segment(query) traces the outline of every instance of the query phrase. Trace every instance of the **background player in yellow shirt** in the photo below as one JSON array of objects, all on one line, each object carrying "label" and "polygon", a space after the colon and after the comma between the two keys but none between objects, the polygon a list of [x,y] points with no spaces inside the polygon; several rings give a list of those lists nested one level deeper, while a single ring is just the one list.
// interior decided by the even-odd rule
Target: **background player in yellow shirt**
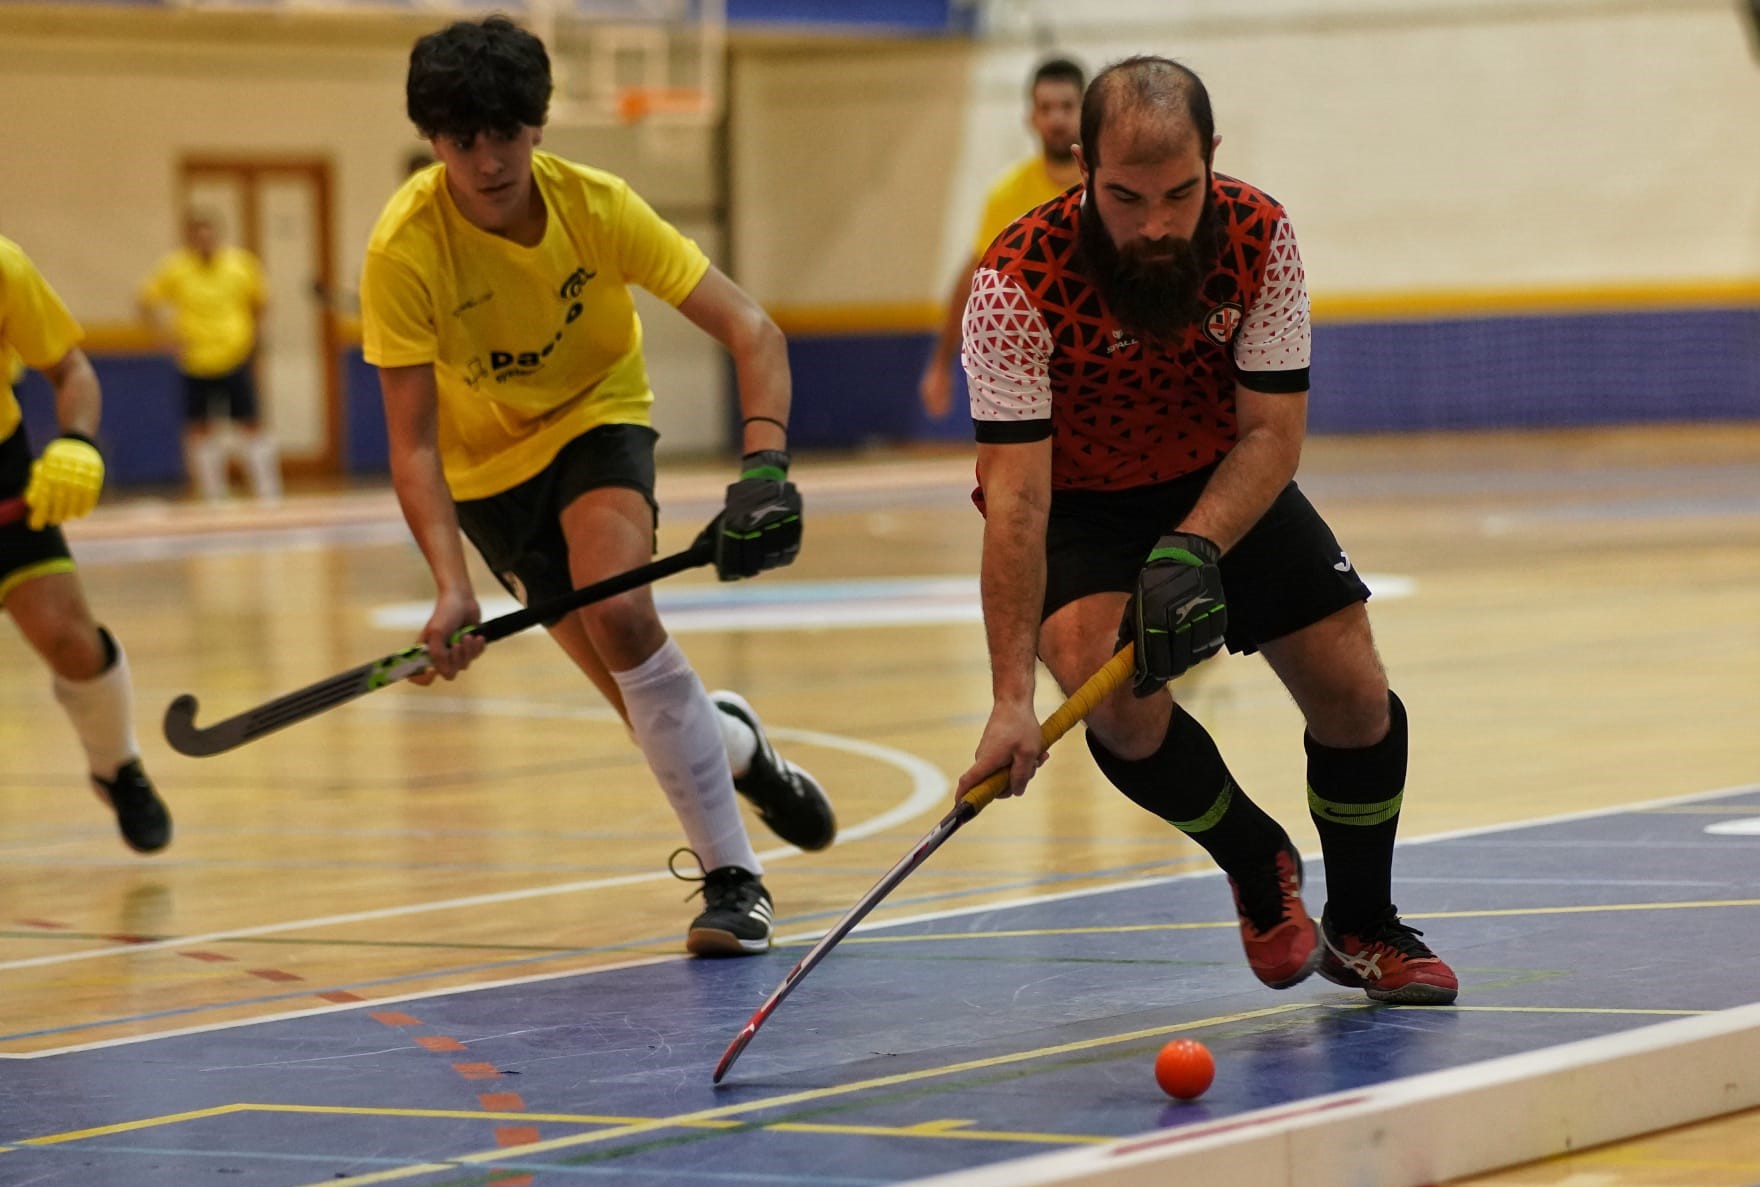
[{"label": "background player in yellow shirt", "polygon": [[920,396],[925,410],[938,420],[950,412],[952,393],[952,363],[961,338],[961,324],[976,265],[995,236],[1025,212],[1061,194],[1082,179],[1071,147],[1079,137],[1079,112],[1086,79],[1082,67],[1064,57],[1042,61],[1030,79],[1028,123],[1041,141],[1041,153],[1020,161],[1001,176],[989,190],[972,249],[953,286],[932,354],[920,380]]},{"label": "background player in yellow shirt", "polygon": [[194,211],[185,218],[185,246],[167,255],[140,291],[140,312],[164,344],[176,353],[184,399],[186,464],[200,497],[211,502],[226,497],[228,450],[225,435],[214,432],[214,406],[224,404],[253,493],[260,499],[275,500],[281,493],[278,453],[274,439],[262,429],[253,366],[267,299],[257,258],[243,248],[221,246],[216,216]]},{"label": "background player in yellow shirt", "polygon": [[[435,608],[421,635],[438,675],[451,679],[481,652],[481,639],[449,640],[480,617],[459,537],[461,527],[502,583],[522,601],[536,602],[640,566],[654,554],[656,516],[651,402],[631,284],[670,303],[733,354],[742,409],[744,466],[714,524],[717,570],[725,581],[792,561],[801,536],[801,502],[785,474],[790,382],[784,338],[767,314],[619,178],[538,151],[551,93],[550,63],[541,40],[502,17],[457,22],[416,41],[407,78],[407,113],[443,165],[411,177],[383,210],[370,241],[361,284],[364,356],[380,370],[395,492],[439,588]],[[732,693],[707,693],[643,588],[547,623],[552,637],[621,712],[705,871],[705,908],[690,925],[686,948],[701,955],[763,952],[771,944],[773,907],[734,797],[737,787],[782,838],[809,850],[829,845],[836,830],[830,806],[810,775],[775,755],[749,705]]]},{"label": "background player in yellow shirt", "polygon": [[171,819],[143,770],[133,728],[132,689],[126,657],[116,639],[93,619],[59,523],[88,514],[97,503],[105,471],[96,442],[102,395],[91,365],[78,345],[83,333],[59,298],[18,245],[0,237],[0,379],[9,378],[16,359],[42,372],[52,385],[60,433],[33,463],[17,401],[9,383],[0,383],[0,603],[52,671],[54,695],[67,713],[86,753],[95,789],[114,809],[124,840],[140,853],[164,849],[171,837]]}]

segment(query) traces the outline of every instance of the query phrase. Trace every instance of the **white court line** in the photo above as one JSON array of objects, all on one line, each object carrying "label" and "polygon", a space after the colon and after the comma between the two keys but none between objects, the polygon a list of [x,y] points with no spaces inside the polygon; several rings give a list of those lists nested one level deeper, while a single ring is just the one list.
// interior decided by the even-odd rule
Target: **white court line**
[{"label": "white court line", "polygon": [[[136,944],[99,948],[0,962],[0,971],[63,964],[109,957],[117,957],[291,931],[322,929],[340,925],[551,896],[672,878],[670,871],[661,871],[594,879],[239,928]],[[852,738],[814,731],[779,728],[767,729],[772,737],[835,749],[870,757],[903,770],[913,778],[911,793],[901,804],[840,833],[839,842],[883,832],[944,802],[952,783],[941,769],[908,752]],[[800,856],[800,851],[789,845],[759,852],[761,861]],[[517,702],[456,699],[455,705],[469,704],[476,713],[494,705],[506,713],[506,706]],[[606,710],[578,710],[557,716],[615,715]],[[434,712],[439,698],[423,698]]]}]

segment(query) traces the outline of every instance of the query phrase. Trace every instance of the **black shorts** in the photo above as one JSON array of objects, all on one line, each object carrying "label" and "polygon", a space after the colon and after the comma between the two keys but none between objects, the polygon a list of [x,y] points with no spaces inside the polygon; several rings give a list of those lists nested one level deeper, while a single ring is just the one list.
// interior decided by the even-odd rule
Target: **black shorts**
[{"label": "black shorts", "polygon": [[[57,526],[33,532],[27,525],[27,516],[22,516],[0,525],[0,604],[21,583],[32,578],[55,572],[72,572],[74,565],[64,535]],[[0,499],[20,498],[28,485],[33,456],[22,424],[0,443]]]},{"label": "black shorts", "polygon": [[658,521],[658,507],[654,497],[655,473],[654,449],[658,434],[648,426],[625,424],[599,425],[569,442],[540,474],[508,490],[482,499],[459,501],[456,505],[461,527],[503,586],[525,606],[564,595],[573,589],[567,542],[561,527],[560,513],[586,490],[624,486],[642,493]]},{"label": "black shorts", "polygon": [[[1371,596],[1326,523],[1292,481],[1242,540],[1220,560],[1228,611],[1227,647],[1244,655]],[[1121,491],[1058,491],[1053,496],[1047,534],[1047,581],[1043,617],[1084,596],[1105,592],[1132,592],[1142,564],[1160,536],[1180,522],[1193,506],[1212,472],[1212,468],[1164,484]]]},{"label": "black shorts", "polygon": [[258,404],[251,362],[247,362],[229,372],[215,376],[199,376],[182,373],[185,404],[184,410],[187,423],[204,424],[210,419],[214,405],[224,402],[227,417],[234,421],[255,422],[258,418]]}]

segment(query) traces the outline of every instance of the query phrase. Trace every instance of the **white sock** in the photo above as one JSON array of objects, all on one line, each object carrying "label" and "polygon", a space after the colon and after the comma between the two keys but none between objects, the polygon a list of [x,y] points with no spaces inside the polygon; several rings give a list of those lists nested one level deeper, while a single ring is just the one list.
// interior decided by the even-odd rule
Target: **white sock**
[{"label": "white sock", "polygon": [[126,657],[119,643],[101,626],[100,632],[112,656],[109,666],[97,677],[83,681],[68,681],[56,675],[53,682],[54,694],[65,710],[85,751],[92,775],[108,780],[113,779],[120,765],[140,756],[133,725],[131,681]]},{"label": "white sock", "polygon": [[260,432],[244,437],[242,449],[245,464],[253,492],[259,500],[273,502],[280,498],[282,491],[278,447],[275,439],[265,432]]},{"label": "white sock", "polygon": [[198,438],[191,438],[186,445],[186,462],[190,476],[195,485],[198,496],[206,502],[219,502],[227,496],[226,457],[222,442],[213,431]]},{"label": "white sock", "polygon": [[737,778],[745,775],[757,750],[757,737],[753,730],[742,720],[730,714],[717,711],[725,749],[733,776]]},{"label": "white sock", "polygon": [[622,691],[633,734],[706,871],[732,865],[760,875],[763,870],[752,848],[738,808],[718,718],[720,714],[676,642],[670,639],[651,657],[633,670],[611,673]]}]

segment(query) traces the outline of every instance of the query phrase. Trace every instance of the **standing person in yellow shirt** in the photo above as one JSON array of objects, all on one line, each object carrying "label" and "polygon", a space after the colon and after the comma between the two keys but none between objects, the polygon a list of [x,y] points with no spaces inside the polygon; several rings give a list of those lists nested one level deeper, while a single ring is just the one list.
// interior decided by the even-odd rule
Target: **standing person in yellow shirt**
[{"label": "standing person in yellow shirt", "polygon": [[[224,438],[215,432],[212,421],[215,405],[224,403],[226,416],[238,437],[239,453],[256,498],[273,501],[282,492],[276,442],[261,426],[253,368],[267,296],[259,263],[249,251],[221,245],[215,217],[194,211],[185,218],[185,245],[167,256],[140,290],[140,312],[162,342],[175,351],[184,394],[186,464],[201,498],[216,502],[226,497],[228,452]],[[162,319],[169,310],[170,326]]]},{"label": "standing person in yellow shirt", "polygon": [[1078,139],[1080,106],[1086,78],[1081,66],[1063,57],[1042,61],[1032,75],[1028,90],[1030,105],[1027,122],[1041,142],[1041,153],[1020,161],[1001,176],[989,190],[971,253],[956,278],[929,362],[920,380],[920,396],[924,409],[937,420],[949,415],[952,399],[952,367],[961,338],[961,324],[976,265],[996,235],[1024,213],[1060,195],[1082,179],[1072,146]]},{"label": "standing person in yellow shirt", "polygon": [[102,488],[105,467],[95,440],[101,412],[101,392],[94,371],[79,345],[83,332],[25,253],[12,241],[0,237],[0,380],[9,376],[15,359],[42,372],[54,389],[59,433],[34,462],[11,385],[0,381],[0,523],[0,604],[51,670],[54,695],[67,714],[85,751],[94,788],[114,810],[123,839],[138,852],[153,853],[169,844],[172,820],[142,768],[133,726],[132,688],[127,661],[119,642],[92,617],[60,524],[91,512]]},{"label": "standing person in yellow shirt", "polygon": [[[718,573],[726,581],[792,562],[801,540],[801,500],[786,476],[790,379],[784,338],[767,314],[619,178],[539,151],[552,88],[549,58],[541,41],[503,16],[454,23],[415,42],[406,81],[406,111],[441,163],[410,177],[384,208],[370,240],[361,283],[364,356],[380,372],[395,493],[439,590],[422,638],[438,675],[450,680],[482,652],[481,639],[452,637],[480,617],[460,540],[461,529],[510,593],[533,604],[636,567],[653,556],[657,516],[650,388],[630,286],[640,286],[668,303],[729,350],[735,364],[743,421],[743,465],[711,530]],[[700,956],[765,952],[771,944],[773,908],[734,796],[740,791],[780,837],[804,849],[822,849],[835,835],[832,808],[811,776],[775,754],[749,704],[733,693],[709,694],[659,618],[649,588],[640,588],[547,623],[551,636],[621,713],[702,866],[704,909],[690,924],[685,947]]]}]

